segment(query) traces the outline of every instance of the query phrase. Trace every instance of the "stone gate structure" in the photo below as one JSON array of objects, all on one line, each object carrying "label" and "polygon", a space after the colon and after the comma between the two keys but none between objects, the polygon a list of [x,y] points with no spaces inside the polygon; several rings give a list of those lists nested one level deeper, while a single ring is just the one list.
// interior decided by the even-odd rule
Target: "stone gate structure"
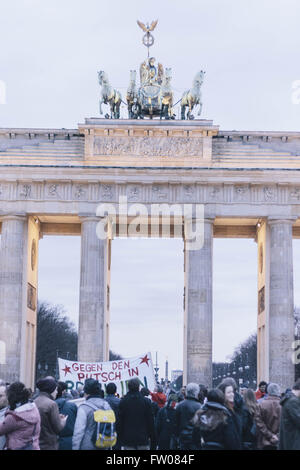
[{"label": "stone gate structure", "polygon": [[[0,129],[0,205],[1,239],[0,266],[0,377],[10,382],[19,378],[29,386],[34,384],[38,275],[37,268],[39,240],[43,235],[65,234],[81,236],[81,262],[78,360],[99,361],[108,359],[109,343],[109,302],[111,239],[119,233],[108,230],[106,240],[99,239],[96,230],[100,217],[95,214],[99,203],[108,202],[116,206],[120,196],[127,196],[129,210],[131,204],[204,204],[204,244],[200,250],[185,251],[184,322],[184,382],[193,381],[210,385],[212,378],[212,282],[213,237],[235,237],[252,238],[257,242],[258,270],[258,302],[257,317],[258,339],[258,378],[279,383],[283,389],[292,384],[294,379],[294,365],[291,358],[294,335],[293,304],[293,270],[292,237],[300,237],[300,132],[254,132],[222,131],[210,121],[112,120],[89,118],[76,129]],[[176,222],[183,225],[181,231],[172,231],[170,236],[185,236],[184,221]],[[163,225],[163,217],[157,223]]]}]

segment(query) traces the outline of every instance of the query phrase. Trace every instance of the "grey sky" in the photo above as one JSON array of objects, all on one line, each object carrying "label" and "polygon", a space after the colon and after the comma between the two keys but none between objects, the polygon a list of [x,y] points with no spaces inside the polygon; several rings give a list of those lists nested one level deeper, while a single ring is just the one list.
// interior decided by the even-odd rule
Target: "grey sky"
[{"label": "grey sky", "polygon": [[[97,70],[105,69],[113,86],[119,88],[124,96],[128,85],[130,69],[137,69],[146,56],[146,49],[141,43],[143,33],[136,24],[136,18],[145,22],[159,18],[159,23],[154,33],[155,43],[150,53],[166,67],[172,67],[172,82],[178,98],[183,90],[189,87],[196,72],[203,68],[207,71],[203,89],[203,118],[212,119],[223,130],[299,130],[300,105],[291,104],[292,83],[300,77],[300,37],[299,32],[300,2],[296,0],[212,0],[205,2],[198,0],[132,0],[128,1],[70,0],[2,0],[0,10],[0,79],[6,83],[7,103],[0,106],[0,127],[74,127],[86,117],[98,116],[99,86],[97,82]],[[151,350],[161,349],[161,362],[168,356],[172,368],[181,366],[182,332],[178,325],[182,324],[182,242],[178,240],[164,241],[114,240],[113,248],[112,309],[111,347],[125,355],[138,354],[145,348],[152,327],[163,336],[152,335]],[[252,240],[214,240],[214,358],[223,360],[240,341],[256,328],[256,246]],[[40,244],[40,297],[65,306],[75,319],[78,311],[78,293],[80,240],[76,238],[46,238]],[[300,304],[299,290],[300,274],[299,260],[300,246],[295,240],[295,302]],[[124,344],[124,318],[130,315],[132,336]],[[156,328],[165,321],[163,328]],[[61,270],[56,269],[60,262]]]}]

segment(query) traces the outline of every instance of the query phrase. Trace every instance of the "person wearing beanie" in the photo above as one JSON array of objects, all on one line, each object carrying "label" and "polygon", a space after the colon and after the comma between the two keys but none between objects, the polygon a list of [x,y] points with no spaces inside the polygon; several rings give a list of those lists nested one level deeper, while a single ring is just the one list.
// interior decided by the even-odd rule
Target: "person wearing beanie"
[{"label": "person wearing beanie", "polygon": [[94,412],[98,410],[110,410],[111,408],[108,402],[102,398],[103,392],[99,383],[97,380],[91,378],[85,380],[84,387],[84,394],[85,400],[78,408],[72,441],[72,450],[96,450],[96,448],[93,444],[92,439],[94,428]]},{"label": "person wearing beanie", "polygon": [[40,445],[40,450],[58,450],[59,446],[58,436],[59,434],[65,426],[67,420],[67,416],[60,414],[58,406],[55,400],[57,393],[57,381],[52,377],[48,376],[38,381],[36,385],[39,391],[39,394],[34,401],[39,411],[41,418]]},{"label": "person wearing beanie", "polygon": [[257,448],[265,450],[276,450],[278,445],[279,437],[279,433],[281,410],[280,401],[281,393],[279,385],[275,383],[269,383],[267,390],[268,395],[258,403],[257,413],[255,421],[256,421],[257,435]]}]

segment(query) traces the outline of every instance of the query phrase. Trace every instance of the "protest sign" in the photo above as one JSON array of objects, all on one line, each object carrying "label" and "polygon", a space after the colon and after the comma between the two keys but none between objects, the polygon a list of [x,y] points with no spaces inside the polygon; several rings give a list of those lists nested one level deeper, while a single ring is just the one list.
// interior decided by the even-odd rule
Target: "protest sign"
[{"label": "protest sign", "polygon": [[92,378],[98,380],[104,391],[106,385],[111,382],[116,384],[118,393],[122,396],[126,394],[128,390],[128,381],[133,378],[138,378],[142,387],[147,387],[150,391],[154,391],[155,383],[155,378],[151,353],[149,353],[130,358],[106,362],[83,362],[66,360],[58,357],[59,373],[60,380],[66,383],[69,390],[77,389],[79,385],[84,385],[85,379]]}]

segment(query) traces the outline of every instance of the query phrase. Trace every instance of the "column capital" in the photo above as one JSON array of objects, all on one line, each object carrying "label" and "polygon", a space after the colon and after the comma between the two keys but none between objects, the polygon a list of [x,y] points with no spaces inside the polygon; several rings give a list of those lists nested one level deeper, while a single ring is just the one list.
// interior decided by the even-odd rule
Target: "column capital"
[{"label": "column capital", "polygon": [[267,219],[267,221],[269,225],[282,224],[289,224],[293,225],[297,219],[299,217],[295,216],[290,216],[286,217],[282,216],[269,216]]},{"label": "column capital", "polygon": [[79,220],[80,218],[81,223],[84,222],[98,222],[105,218],[107,216],[97,216],[93,214],[78,214]]},{"label": "column capital", "polygon": [[27,219],[27,217],[25,213],[22,213],[18,214],[7,214],[0,216],[0,222],[11,220],[24,221],[28,220]]}]

